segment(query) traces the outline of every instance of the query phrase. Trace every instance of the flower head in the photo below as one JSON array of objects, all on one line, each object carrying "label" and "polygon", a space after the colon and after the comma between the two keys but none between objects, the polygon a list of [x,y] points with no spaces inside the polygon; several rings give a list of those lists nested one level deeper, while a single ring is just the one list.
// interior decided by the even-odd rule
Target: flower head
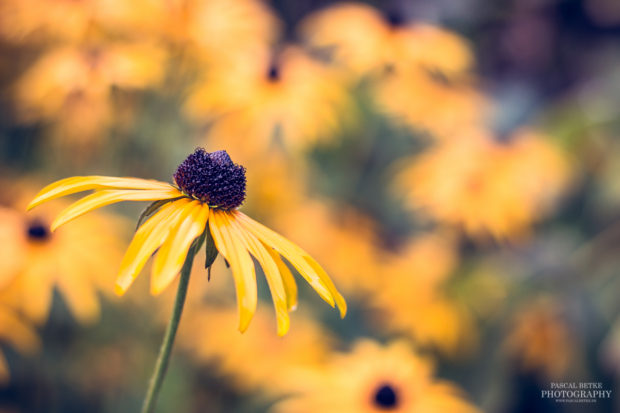
[{"label": "flower head", "polygon": [[176,278],[189,254],[193,255],[206,239],[207,250],[215,248],[230,264],[235,282],[240,316],[239,331],[245,331],[254,314],[257,303],[257,287],[253,256],[263,269],[273,298],[276,311],[279,335],[285,334],[289,326],[288,312],[296,306],[297,288],[292,274],[282,258],[286,259],[311,285],[324,300],[339,307],[342,317],[346,312],[346,303],[323,268],[302,249],[285,238],[250,218],[236,209],[245,199],[245,169],[233,163],[225,151],[208,153],[200,148],[188,157],[179,167],[173,177],[178,187],[162,182],[133,178],[118,178],[98,176],[73,177],[56,182],[43,189],[29,205],[29,209],[49,200],[74,193],[90,190],[96,191],[74,203],[59,214],[51,226],[52,230],[96,208],[121,201],[155,201],[143,213],[145,221],[137,230],[121,263],[116,285],[117,294],[124,294],[152,255],[157,252],[151,271],[151,290],[154,295],[160,293]]},{"label": "flower head", "polygon": [[[48,215],[42,212],[30,217],[18,209],[0,206],[0,243],[4,246],[0,251],[0,301],[12,306],[21,313],[37,323],[44,323],[47,319],[53,302],[54,290],[58,291],[73,316],[81,323],[89,323],[98,319],[100,308],[98,293],[112,290],[108,287],[115,273],[109,269],[107,263],[121,259],[121,251],[119,247],[120,232],[115,218],[94,215],[90,216],[76,224],[54,233],[50,231]],[[84,237],[91,233],[97,233],[98,237]]]},{"label": "flower head", "polygon": [[187,157],[179,166],[174,175],[174,181],[184,193],[203,202],[208,204],[212,207],[228,210],[239,207],[245,199],[246,180],[244,167],[233,163],[226,151],[222,150],[210,153],[199,147],[195,152]]},{"label": "flower head", "polygon": [[276,404],[272,412],[314,412],[365,413],[396,412],[401,413],[432,412],[475,413],[479,410],[469,402],[460,389],[451,383],[439,380],[434,377],[434,367],[431,361],[413,352],[406,341],[396,341],[384,346],[369,340],[359,340],[350,353],[333,355],[327,363],[308,369],[301,369],[289,379],[283,390],[294,395]]}]

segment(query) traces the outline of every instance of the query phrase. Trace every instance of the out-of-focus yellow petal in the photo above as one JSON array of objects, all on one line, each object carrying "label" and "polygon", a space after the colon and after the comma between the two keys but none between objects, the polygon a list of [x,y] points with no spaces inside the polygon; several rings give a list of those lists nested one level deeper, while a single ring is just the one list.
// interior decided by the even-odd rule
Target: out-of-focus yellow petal
[{"label": "out-of-focus yellow petal", "polygon": [[169,187],[168,189],[158,190],[101,190],[87,196],[72,204],[60,213],[53,222],[50,229],[53,231],[62,225],[80,216],[97,208],[121,201],[152,201],[176,198],[184,195],[175,188]]},{"label": "out-of-focus yellow petal", "polygon": [[198,201],[192,201],[184,207],[183,218],[180,219],[175,228],[171,230],[172,235],[166,240],[160,249],[153,264],[151,278],[151,294],[159,294],[169,285],[177,274],[181,271],[191,244],[205,229],[208,220],[210,208]]},{"label": "out-of-focus yellow petal", "polygon": [[305,258],[308,254],[299,247],[280,235],[270,229],[255,221],[239,211],[235,211],[236,217],[245,229],[247,229],[268,246],[274,249],[291,263],[322,298],[332,306],[335,305],[334,298],[328,287],[322,280]]},{"label": "out-of-focus yellow petal", "polygon": [[13,312],[6,309],[3,309],[0,313],[0,336],[5,341],[11,344],[16,349],[25,354],[32,354],[39,350],[41,344],[39,338],[33,328]]},{"label": "out-of-focus yellow petal", "polygon": [[265,274],[272,297],[276,314],[278,335],[282,336],[286,334],[290,325],[290,321],[288,313],[287,296],[283,281],[280,275],[278,266],[262,244],[256,238],[237,223],[230,214],[226,214],[225,217],[229,224],[234,227],[240,235],[250,253],[255,257],[263,269]]},{"label": "out-of-focus yellow petal", "polygon": [[179,219],[183,210],[184,205],[190,202],[188,198],[183,198],[172,202],[164,206],[140,227],[134,236],[121,263],[118,277],[116,283],[115,290],[118,295],[124,294],[154,251],[162,245],[168,235]]},{"label": "out-of-focus yellow petal", "polygon": [[295,310],[297,306],[297,300],[298,292],[297,285],[295,281],[294,277],[289,268],[275,251],[270,247],[266,246],[266,249],[278,267],[286,292],[288,310],[291,311]]},{"label": "out-of-focus yellow petal", "polygon": [[74,257],[68,254],[63,254],[59,259],[59,271],[62,271],[64,275],[72,274],[72,277],[58,277],[56,284],[67,306],[79,322],[83,324],[93,323],[99,318],[100,312],[99,300],[96,289],[90,280],[80,274],[80,267],[75,266]]},{"label": "out-of-focus yellow petal", "polygon": [[173,188],[170,184],[158,181],[135,178],[125,178],[98,176],[79,176],[63,179],[55,182],[43,188],[31,202],[27,208],[29,210],[42,203],[56,198],[75,193],[93,189],[110,188],[124,189],[163,190]]},{"label": "out-of-focus yellow petal", "polygon": [[227,260],[230,264],[235,282],[240,316],[239,329],[242,333],[246,330],[255,312],[257,304],[257,289],[255,271],[252,260],[247,250],[239,238],[241,236],[230,225],[226,220],[224,215],[228,212],[217,210],[213,210],[209,222],[210,229],[216,246],[218,250]]}]

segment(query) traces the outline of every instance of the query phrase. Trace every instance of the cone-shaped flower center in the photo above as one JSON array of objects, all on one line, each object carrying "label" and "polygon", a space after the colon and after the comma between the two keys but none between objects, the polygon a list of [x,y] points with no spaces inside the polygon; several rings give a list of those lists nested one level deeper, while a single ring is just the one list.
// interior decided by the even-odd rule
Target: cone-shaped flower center
[{"label": "cone-shaped flower center", "polygon": [[239,207],[243,202],[245,198],[246,180],[244,167],[233,163],[226,151],[207,152],[199,147],[195,152],[187,157],[178,167],[174,175],[174,181],[184,193],[205,203],[212,207],[227,210]]},{"label": "cone-shaped flower center", "polygon": [[397,408],[398,402],[398,397],[396,392],[392,386],[388,384],[385,384],[379,387],[374,396],[374,401],[375,405],[381,409],[389,410]]},{"label": "cone-shaped flower center", "polygon": [[49,238],[51,234],[49,230],[47,225],[44,225],[41,221],[37,220],[33,220],[28,224],[27,229],[27,235],[29,240],[34,241],[41,242],[45,241]]}]

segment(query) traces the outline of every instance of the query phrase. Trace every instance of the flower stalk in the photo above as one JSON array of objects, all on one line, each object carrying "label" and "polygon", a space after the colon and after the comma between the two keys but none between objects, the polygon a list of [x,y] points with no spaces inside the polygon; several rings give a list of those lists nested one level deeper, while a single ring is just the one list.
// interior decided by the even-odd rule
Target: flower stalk
[{"label": "flower stalk", "polygon": [[185,302],[193,261],[197,250],[200,246],[195,244],[190,249],[183,265],[181,272],[176,296],[170,320],[168,324],[155,366],[143,404],[141,413],[153,413],[162,384],[167,371],[168,366],[171,353],[183,310]]}]

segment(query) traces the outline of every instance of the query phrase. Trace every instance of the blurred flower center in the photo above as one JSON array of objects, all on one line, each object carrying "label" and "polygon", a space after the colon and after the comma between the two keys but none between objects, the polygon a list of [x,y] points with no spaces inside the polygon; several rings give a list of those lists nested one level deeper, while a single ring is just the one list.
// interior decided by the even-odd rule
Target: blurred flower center
[{"label": "blurred flower center", "polygon": [[386,18],[389,25],[394,28],[400,27],[404,25],[405,24],[405,20],[402,14],[402,13],[397,12],[395,11],[391,11],[387,14]]},{"label": "blurred flower center", "polygon": [[398,396],[394,388],[389,384],[384,384],[379,387],[374,396],[374,401],[375,405],[382,409],[388,410],[395,409],[398,404]]},{"label": "blurred flower center", "polygon": [[36,219],[28,223],[27,231],[27,235],[29,240],[39,242],[46,241],[50,238],[51,234],[49,231],[47,226],[43,224],[40,220]]},{"label": "blurred flower center", "polygon": [[239,207],[243,202],[245,198],[246,180],[244,167],[233,163],[226,151],[206,152],[203,148],[199,148],[181,163],[174,174],[174,181],[184,193],[213,207],[228,210]]},{"label": "blurred flower center", "polygon": [[280,80],[280,70],[278,66],[274,63],[272,63],[269,68],[267,75],[268,80],[271,82],[276,82]]}]

